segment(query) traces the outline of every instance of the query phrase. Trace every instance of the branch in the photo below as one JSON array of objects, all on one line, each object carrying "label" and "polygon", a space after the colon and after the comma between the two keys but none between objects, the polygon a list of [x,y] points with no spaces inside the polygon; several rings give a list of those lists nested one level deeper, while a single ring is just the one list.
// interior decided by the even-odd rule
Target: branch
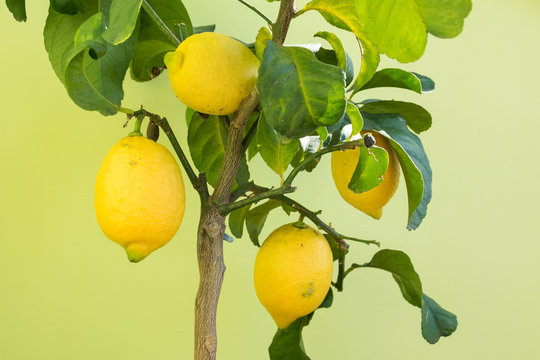
[{"label": "branch", "polygon": [[325,154],[332,152],[337,151],[348,149],[353,149],[358,147],[363,146],[363,139],[359,139],[354,141],[346,142],[336,145],[330,146],[309,155],[297,166],[293,169],[284,181],[283,185],[291,186],[294,179],[298,174],[300,172],[311,162]]},{"label": "branch", "polygon": [[143,8],[146,12],[152,19],[163,33],[174,46],[178,46],[181,42],[172,31],[159,16],[151,6],[147,0],[143,0],[142,5]]},{"label": "branch", "polygon": [[244,5],[249,8],[256,13],[267,22],[268,25],[272,26],[272,20],[269,18],[261,11],[254,6],[250,4],[243,0],[237,0],[240,2]]},{"label": "branch", "polygon": [[219,213],[222,215],[226,215],[231,212],[237,209],[252,203],[268,198],[275,198],[276,196],[294,192],[297,188],[286,186],[273,189],[271,189],[252,196],[248,197],[244,199],[224,205],[219,206]]},{"label": "branch", "polygon": [[281,45],[283,44],[286,37],[291,20],[296,12],[294,0],[282,0],[280,6],[278,17],[275,22],[272,26],[272,30],[273,34],[272,40]]}]

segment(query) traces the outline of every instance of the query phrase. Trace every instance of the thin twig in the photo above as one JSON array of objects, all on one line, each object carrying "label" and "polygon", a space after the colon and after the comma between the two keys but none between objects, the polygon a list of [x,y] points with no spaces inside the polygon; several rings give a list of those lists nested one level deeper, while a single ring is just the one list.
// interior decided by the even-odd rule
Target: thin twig
[{"label": "thin twig", "polygon": [[253,11],[266,21],[268,25],[272,26],[272,20],[268,17],[261,11],[254,6],[250,4],[243,0],[237,0],[241,3],[252,10]]},{"label": "thin twig", "polygon": [[271,189],[266,191],[246,198],[241,200],[237,201],[224,205],[219,206],[219,213],[222,215],[226,215],[231,212],[237,209],[252,203],[257,202],[264,199],[271,198],[288,193],[294,192],[297,188],[285,186],[287,187],[280,187],[275,189]]}]

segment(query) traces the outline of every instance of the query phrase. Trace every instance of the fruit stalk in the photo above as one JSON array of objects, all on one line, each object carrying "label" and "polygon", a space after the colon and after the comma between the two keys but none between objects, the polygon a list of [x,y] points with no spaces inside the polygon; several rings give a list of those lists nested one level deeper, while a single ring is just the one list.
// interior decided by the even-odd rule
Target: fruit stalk
[{"label": "fruit stalk", "polygon": [[[233,117],[230,124],[224,158],[214,193],[207,201],[201,195],[201,214],[198,231],[197,247],[200,277],[199,287],[196,298],[195,311],[195,360],[216,360],[217,343],[216,322],[217,307],[225,270],[223,258],[223,242],[225,227],[225,216],[220,214],[218,204],[229,204],[232,187],[241,161],[245,154],[245,149],[242,143],[244,129],[252,113],[259,102],[259,96],[256,86],[250,93]],[[272,28],[274,32],[273,40],[280,44],[283,44],[294,11],[294,0],[282,0],[278,17]]]}]

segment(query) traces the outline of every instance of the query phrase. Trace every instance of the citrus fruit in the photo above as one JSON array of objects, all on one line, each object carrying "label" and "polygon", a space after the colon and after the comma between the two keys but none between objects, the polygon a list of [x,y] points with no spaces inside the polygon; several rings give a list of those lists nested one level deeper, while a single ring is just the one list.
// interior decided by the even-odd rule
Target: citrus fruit
[{"label": "citrus fruit", "polygon": [[174,52],[170,52],[165,55],[164,60],[168,70],[170,82],[175,94],[184,104],[198,112],[215,115],[226,115],[234,113],[256,84],[260,62],[257,58],[248,48],[238,41],[218,33],[206,32],[190,36],[181,43]]},{"label": "citrus fruit", "polygon": [[279,328],[286,328],[297,319],[314,311],[323,301],[330,287],[333,267],[333,259],[331,250],[324,236],[315,229],[305,224],[292,223],[280,227],[272,232],[264,242],[259,250],[255,261],[254,272],[254,283],[256,292],[260,301],[270,314]]},{"label": "citrus fruit", "polygon": [[98,223],[107,237],[125,248],[130,261],[137,262],[143,259],[153,251],[169,242],[178,230],[184,214],[185,198],[183,179],[178,165],[171,153],[163,146],[142,136],[129,136],[122,139],[111,148],[99,169],[95,186],[95,196],[94,203]]},{"label": "citrus fruit", "polygon": [[[383,181],[377,186],[363,193],[356,193],[349,189],[348,186],[357,165],[360,154],[360,148],[332,152],[331,161],[332,175],[336,186],[340,194],[344,200],[356,208],[376,219],[380,219],[382,215],[382,209],[392,197],[398,188],[400,175],[400,165],[395,153],[391,147],[387,139],[382,135],[376,132],[370,132],[374,137],[376,141],[376,146],[382,147],[388,152],[389,158],[389,163],[386,171],[383,175]],[[361,135],[364,135],[364,130]]]}]

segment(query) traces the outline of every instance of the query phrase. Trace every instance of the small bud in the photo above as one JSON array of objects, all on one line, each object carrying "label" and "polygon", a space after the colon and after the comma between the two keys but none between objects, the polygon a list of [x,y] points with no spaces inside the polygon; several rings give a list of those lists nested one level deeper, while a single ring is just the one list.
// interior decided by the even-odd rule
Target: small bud
[{"label": "small bud", "polygon": [[156,142],[158,142],[157,141],[159,137],[159,127],[156,125],[151,121],[149,121],[147,129],[146,136],[147,138]]},{"label": "small bud", "polygon": [[161,68],[157,67],[153,67],[152,70],[152,74],[155,76],[161,75],[160,74],[162,70]]},{"label": "small bud", "polygon": [[371,148],[374,144],[375,146],[376,141],[372,134],[369,133],[365,135],[363,139],[364,143],[364,144],[366,147],[367,148]]}]

